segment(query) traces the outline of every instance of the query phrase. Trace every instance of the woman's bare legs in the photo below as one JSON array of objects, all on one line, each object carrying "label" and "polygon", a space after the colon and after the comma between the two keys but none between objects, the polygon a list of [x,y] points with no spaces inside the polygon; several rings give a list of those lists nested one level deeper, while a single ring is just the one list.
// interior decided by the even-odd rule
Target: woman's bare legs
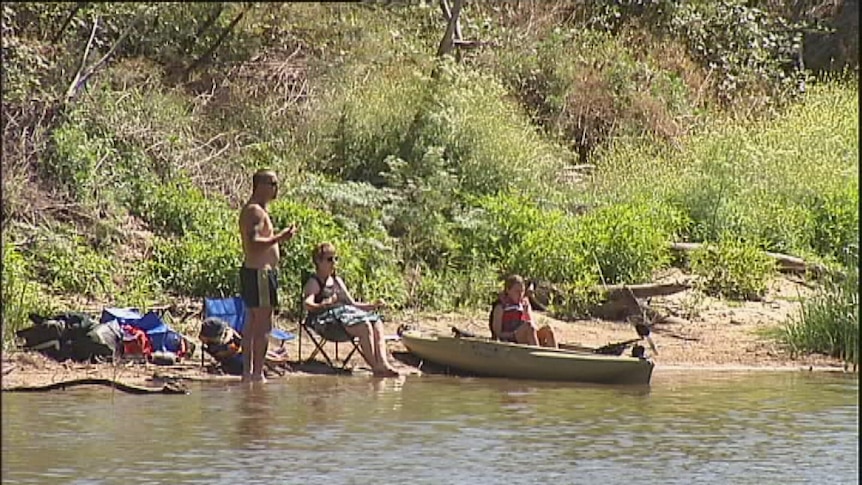
[{"label": "woman's bare legs", "polygon": [[372,326],[373,330],[374,342],[376,342],[376,354],[375,356],[377,361],[381,367],[398,374],[388,361],[387,351],[382,322],[377,322]]},{"label": "woman's bare legs", "polygon": [[526,323],[519,326],[515,331],[514,335],[517,343],[538,346],[539,342],[536,325],[532,323]]},{"label": "woman's bare legs", "polygon": [[350,336],[357,337],[359,340],[360,353],[366,362],[372,369],[376,368],[376,363],[374,357],[374,353],[373,344],[371,340],[371,326],[368,324],[357,324],[343,327]]},{"label": "woman's bare legs", "polygon": [[553,330],[549,325],[546,325],[537,331],[537,335],[538,339],[540,345],[546,347],[558,348],[558,342],[557,344],[556,336]]},{"label": "woman's bare legs", "polygon": [[375,375],[387,376],[391,376],[392,371],[384,366],[380,366],[379,359],[375,352],[374,345],[372,340],[373,332],[370,324],[364,323],[344,327],[348,334],[359,339],[360,351],[365,361],[371,368]]}]

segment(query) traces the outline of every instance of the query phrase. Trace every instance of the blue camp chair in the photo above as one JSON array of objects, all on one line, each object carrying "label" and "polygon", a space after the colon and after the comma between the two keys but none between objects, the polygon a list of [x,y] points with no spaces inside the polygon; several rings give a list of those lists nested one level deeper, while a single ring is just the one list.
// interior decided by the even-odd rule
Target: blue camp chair
[{"label": "blue camp chair", "polygon": [[[246,319],[246,307],[241,297],[235,295],[234,297],[218,298],[204,298],[203,319],[212,318],[217,318],[224,321],[235,331],[241,335]],[[271,337],[281,342],[281,348],[283,348],[286,342],[295,339],[295,334],[277,328],[273,328],[270,333]],[[242,369],[242,358],[241,354],[237,354],[231,358],[230,367]],[[203,367],[204,361],[204,353],[209,352],[209,346],[204,343],[203,348],[204,352],[201,353],[201,364]],[[222,363],[223,366],[227,364]]]},{"label": "blue camp chair", "polygon": [[[204,298],[204,318],[216,317],[225,321],[236,331],[241,335],[246,319],[246,308],[242,298],[238,296],[223,298]],[[282,347],[288,341],[292,340],[296,337],[293,333],[279,329],[273,328],[269,336],[281,342]]]}]

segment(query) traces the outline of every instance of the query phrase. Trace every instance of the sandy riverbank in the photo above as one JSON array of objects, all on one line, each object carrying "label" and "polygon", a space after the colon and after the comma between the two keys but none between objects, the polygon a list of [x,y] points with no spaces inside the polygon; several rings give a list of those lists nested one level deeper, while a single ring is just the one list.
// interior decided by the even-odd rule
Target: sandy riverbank
[{"label": "sandy riverbank", "polygon": [[[768,335],[799,310],[799,299],[811,292],[807,287],[789,278],[779,277],[774,280],[768,293],[762,301],[733,303],[700,296],[691,290],[651,300],[650,305],[686,317],[687,323],[656,324],[652,336],[658,351],[652,357],[656,364],[656,372],[679,370],[737,371],[742,370],[832,371],[843,372],[845,367],[839,360],[821,355],[792,356]],[[70,379],[91,378],[115,379],[127,383],[141,385],[160,385],[164,378],[176,378],[193,380],[234,380],[239,378],[211,374],[201,364],[199,356],[179,365],[166,367],[138,364],[96,364],[58,363],[35,353],[12,352],[4,355],[2,385],[4,389],[17,386],[39,386]],[[600,320],[561,321],[544,314],[538,314],[539,323],[551,325],[557,333],[560,341],[595,346],[635,338],[636,333],[630,324]],[[395,334],[399,325],[406,324],[428,331],[449,333],[452,326],[482,335],[487,334],[487,312],[477,312],[472,314],[418,314],[402,313],[390,315],[386,327],[387,333]],[[325,365],[297,364],[298,342],[288,342],[288,354],[292,361],[283,375],[271,374],[273,378],[331,373]],[[399,356],[407,350],[398,342],[390,342],[389,351]],[[397,365],[404,374],[419,374],[418,370],[396,360]],[[304,338],[301,357],[306,359],[314,346]],[[295,331],[295,323],[279,320],[279,327]],[[359,375],[367,375],[362,370],[363,364],[359,358],[353,358]],[[191,321],[190,329],[194,329],[198,323]],[[340,351],[344,354],[346,347],[342,345]]]}]

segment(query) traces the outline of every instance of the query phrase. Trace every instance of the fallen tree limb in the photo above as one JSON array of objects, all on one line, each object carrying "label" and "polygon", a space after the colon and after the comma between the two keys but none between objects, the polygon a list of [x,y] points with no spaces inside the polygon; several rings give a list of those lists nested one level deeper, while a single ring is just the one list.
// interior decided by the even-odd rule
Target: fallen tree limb
[{"label": "fallen tree limb", "polygon": [[654,328],[656,329],[651,329],[654,331],[668,337],[674,338],[685,341],[694,341],[696,342],[701,340],[695,337],[690,337],[682,335],[664,329],[660,329]]},{"label": "fallen tree limb", "polygon": [[646,298],[660,296],[664,296],[681,292],[691,288],[690,284],[682,283],[649,283],[645,284],[623,285],[601,285],[595,289],[606,293],[608,299],[614,299],[625,298],[631,292],[635,298]]},{"label": "fallen tree limb", "polygon": [[[833,273],[824,265],[817,263],[808,263],[800,258],[786,254],[763,251],[766,256],[776,261],[779,271],[790,273],[801,273],[812,272],[818,275],[828,274]],[[691,252],[701,249],[704,245],[701,243],[673,242],[669,244],[671,250],[681,252]]]},{"label": "fallen tree limb", "polygon": [[188,390],[183,386],[177,383],[170,382],[159,388],[152,388],[133,385],[109,379],[99,378],[84,378],[80,379],[67,380],[40,386],[17,386],[2,389],[2,392],[47,392],[55,390],[64,390],[69,387],[85,385],[101,385],[111,387],[118,390],[132,394],[140,395],[145,394],[170,394],[174,395],[183,394],[188,394]]}]

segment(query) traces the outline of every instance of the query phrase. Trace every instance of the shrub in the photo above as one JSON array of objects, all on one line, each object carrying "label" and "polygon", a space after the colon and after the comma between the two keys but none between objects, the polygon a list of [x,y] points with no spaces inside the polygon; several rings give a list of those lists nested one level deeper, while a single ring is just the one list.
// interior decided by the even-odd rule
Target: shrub
[{"label": "shrub", "polygon": [[[345,213],[333,209],[338,205],[330,202],[330,210],[324,211],[281,197],[270,206],[270,213],[276,228],[286,227],[295,221],[300,229],[298,234],[288,242],[281,244],[281,255],[280,270],[284,278],[282,289],[287,300],[299,308],[304,277],[314,269],[311,258],[314,247],[323,242],[330,242],[336,245],[339,255],[338,271],[347,283],[356,300],[371,300],[384,297],[392,306],[400,306],[407,300],[400,268],[400,260],[394,248],[394,243],[379,224],[356,224],[355,220],[345,217]],[[349,214],[351,204],[345,199],[341,199],[341,207]],[[333,187],[328,200],[334,199],[339,187]]]},{"label": "shrub", "polygon": [[690,263],[692,272],[701,277],[699,284],[702,290],[709,294],[737,300],[756,300],[762,297],[774,272],[775,264],[758,246],[726,234],[721,236],[717,243],[707,244],[692,253]]},{"label": "shrub", "polygon": [[837,256],[848,243],[858,238],[858,118],[855,88],[832,85],[812,88],[802,104],[793,107],[773,120],[754,122],[735,119],[716,119],[702,131],[684,140],[678,148],[654,145],[645,140],[620,140],[601,152],[598,162],[600,169],[590,182],[588,193],[593,204],[614,204],[638,198],[666,203],[684,213],[688,221],[679,235],[690,241],[716,241],[723,233],[758,241],[766,250],[803,255]]},{"label": "shrub", "polygon": [[40,234],[40,244],[29,247],[26,251],[32,261],[34,271],[55,290],[61,293],[81,294],[91,297],[101,297],[113,295],[115,288],[113,278],[116,267],[110,257],[99,253],[86,243],[83,237],[75,233],[47,232]]},{"label": "shrub", "polygon": [[182,237],[189,234],[199,234],[237,224],[238,213],[232,213],[224,200],[205,196],[203,192],[186,180],[180,179],[175,182],[147,187],[144,180],[138,186],[132,208],[132,212],[146,221],[155,232],[167,236],[177,236]]},{"label": "shrub", "polygon": [[98,175],[106,160],[117,155],[110,138],[88,133],[83,127],[84,121],[79,119],[60,125],[51,135],[53,150],[51,155],[44,158],[43,172],[47,180],[52,180],[59,186],[64,188],[73,200],[80,202],[90,202],[99,199],[98,195],[101,187],[101,181]]},{"label": "shrub", "polygon": [[226,228],[218,228],[195,233],[189,233],[182,237],[169,237],[159,236],[154,239],[151,269],[157,281],[167,290],[188,296],[201,298],[207,296],[232,295],[238,291],[238,269],[243,261],[238,232]]}]

